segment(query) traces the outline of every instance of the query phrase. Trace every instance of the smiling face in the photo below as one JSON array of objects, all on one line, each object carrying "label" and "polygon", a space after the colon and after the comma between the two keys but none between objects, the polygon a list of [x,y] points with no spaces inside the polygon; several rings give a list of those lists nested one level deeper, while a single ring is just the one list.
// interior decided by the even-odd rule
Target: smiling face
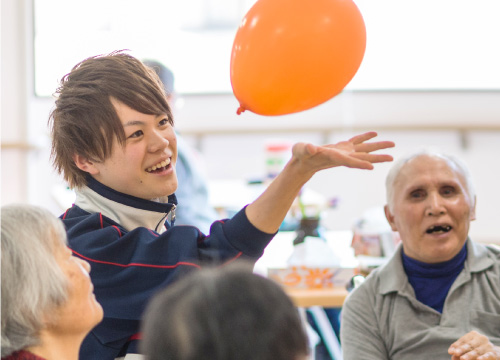
[{"label": "smiling face", "polygon": [[175,165],[177,158],[177,142],[171,119],[166,114],[158,115],[150,115],[141,113],[114,99],[111,99],[124,129],[126,140],[124,146],[120,145],[116,139],[114,141],[111,156],[102,162],[93,162],[76,156],[75,161],[79,168],[90,173],[96,180],[117,191],[137,197],[149,200],[170,195],[177,189],[177,179],[175,169]]},{"label": "smiling face", "polygon": [[64,245],[60,245],[56,250],[55,257],[56,261],[62,270],[67,280],[67,289],[68,295],[66,300],[63,304],[56,308],[54,316],[51,316],[50,329],[54,334],[63,336],[78,335],[85,335],[96,325],[103,319],[103,310],[101,306],[97,301],[93,292],[94,288],[89,276],[90,269],[90,265],[85,261],[73,256],[71,250]]},{"label": "smiling face", "polygon": [[414,259],[428,263],[436,263],[449,260],[457,254],[463,246],[468,236],[470,221],[475,219],[475,200],[470,198],[464,176],[453,165],[443,158],[427,155],[420,155],[407,162],[401,169],[394,182],[394,194],[391,207],[385,206],[386,216],[393,230],[398,231],[402,240],[405,254]]}]

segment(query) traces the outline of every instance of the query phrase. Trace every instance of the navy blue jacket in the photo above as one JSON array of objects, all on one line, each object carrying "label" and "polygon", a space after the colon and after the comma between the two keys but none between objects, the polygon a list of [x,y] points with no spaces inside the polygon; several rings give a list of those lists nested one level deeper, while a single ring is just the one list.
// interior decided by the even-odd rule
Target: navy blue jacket
[{"label": "navy blue jacket", "polygon": [[[90,275],[94,285],[96,298],[104,309],[104,319],[87,337],[81,347],[80,360],[111,360],[129,353],[138,353],[137,344],[140,337],[139,330],[141,316],[148,302],[157,291],[167,286],[189,272],[206,264],[224,264],[239,258],[255,261],[259,258],[274,235],[261,232],[250,223],[243,209],[231,219],[218,221],[212,224],[209,235],[204,235],[195,227],[182,225],[178,226],[171,226],[166,222],[167,230],[161,234],[144,227],[139,227],[128,231],[121,225],[100,213],[90,213],[74,205],[61,216],[66,227],[69,245],[75,255],[89,262],[92,268]],[[168,214],[174,206],[173,203],[160,203],[137,198],[117,192],[92,179],[87,186],[96,193],[119,204],[131,206],[135,208]],[[169,199],[175,203],[175,196]]]}]

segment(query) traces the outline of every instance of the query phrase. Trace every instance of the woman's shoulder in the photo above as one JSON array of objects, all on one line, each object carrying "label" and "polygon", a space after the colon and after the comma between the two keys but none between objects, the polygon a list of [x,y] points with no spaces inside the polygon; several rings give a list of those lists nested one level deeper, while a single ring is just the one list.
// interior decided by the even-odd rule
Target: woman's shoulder
[{"label": "woman's shoulder", "polygon": [[2,357],[1,360],[45,360],[45,359],[34,354],[28,351],[22,350],[13,353],[5,357]]}]

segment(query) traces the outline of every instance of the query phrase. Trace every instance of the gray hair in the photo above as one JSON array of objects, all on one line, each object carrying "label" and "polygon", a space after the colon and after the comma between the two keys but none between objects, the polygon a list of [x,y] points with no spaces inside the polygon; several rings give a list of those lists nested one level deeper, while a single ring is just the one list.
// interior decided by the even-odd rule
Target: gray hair
[{"label": "gray hair", "polygon": [[280,286],[272,280],[252,273],[252,266],[246,263],[234,264],[222,267],[195,271],[158,293],[147,307],[143,320],[141,332],[143,336],[141,348],[147,360],[241,360],[248,359],[271,360],[292,360],[308,354],[307,339],[300,316],[291,300]]},{"label": "gray hair", "polygon": [[390,170],[386,178],[386,200],[390,211],[393,211],[394,191],[394,184],[402,168],[410,161],[421,156],[425,156],[441,158],[448,163],[448,165],[463,176],[469,197],[471,202],[470,205],[474,207],[476,194],[474,184],[469,170],[466,164],[456,157],[448,154],[445,154],[435,149],[425,148],[409,154],[397,160]]},{"label": "gray hair", "polygon": [[1,357],[6,356],[15,351],[39,344],[40,332],[51,319],[46,316],[48,312],[59,306],[67,300],[67,279],[55,259],[55,252],[58,247],[66,245],[66,231],[61,221],[47,210],[31,205],[8,205],[1,208],[1,323]]}]

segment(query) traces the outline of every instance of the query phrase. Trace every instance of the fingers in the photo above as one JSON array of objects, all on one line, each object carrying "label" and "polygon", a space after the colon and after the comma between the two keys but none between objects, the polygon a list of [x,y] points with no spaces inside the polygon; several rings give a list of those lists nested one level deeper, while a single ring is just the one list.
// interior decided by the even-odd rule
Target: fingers
[{"label": "fingers", "polygon": [[354,157],[349,157],[351,158],[347,159],[344,165],[345,166],[349,168],[354,168],[361,169],[372,170],[374,167],[371,162],[361,160]]},{"label": "fingers", "polygon": [[479,346],[484,343],[489,341],[487,337],[475,331],[471,331],[460,338],[454,343],[450,346],[450,350],[452,348],[461,348],[468,349],[469,347],[472,348]]},{"label": "fingers", "polygon": [[348,140],[352,143],[355,145],[362,143],[373,138],[377,136],[377,133],[373,131],[370,132],[367,132],[363,134],[357,135]]},{"label": "fingers", "polygon": [[448,350],[448,354],[452,355],[452,360],[460,359],[461,360],[500,360],[500,349],[492,344],[486,336],[480,334],[475,331],[471,331],[452,344]]},{"label": "fingers", "polygon": [[364,169],[371,170],[374,168],[370,160],[370,154],[361,154],[339,151],[332,148],[332,152],[328,152],[330,159],[331,163],[334,163],[351,168]]},{"label": "fingers", "polygon": [[476,360],[500,360],[500,353],[496,352],[489,352],[477,357]]},{"label": "fingers", "polygon": [[[477,357],[477,360],[500,360],[500,347],[494,346],[489,346],[485,353]],[[492,345],[490,342],[488,345]]]},{"label": "fingers", "polygon": [[453,357],[461,360],[500,360],[499,354],[492,351],[486,349],[486,346],[484,346],[470,351],[459,357]]},{"label": "fingers", "polygon": [[331,149],[333,150],[331,154],[332,160],[342,165],[350,168],[354,168],[371,170],[375,167],[371,163],[376,163],[388,161],[392,161],[392,157],[389,155],[382,155],[365,153],[349,152],[343,152],[336,149]]},{"label": "fingers", "polygon": [[349,158],[351,159],[346,159],[345,163],[341,165],[353,169],[372,170],[373,166],[371,162],[356,159],[353,157]]},{"label": "fingers", "polygon": [[[357,145],[361,144],[371,139],[376,137],[378,135],[375,131],[372,131],[357,135],[348,140],[351,144]],[[395,143],[388,141],[383,141],[378,143],[385,143],[390,146],[385,146],[381,148],[392,147],[393,147]]]},{"label": "fingers", "polygon": [[[395,143],[391,141],[383,141],[367,143],[365,142],[377,136],[377,133],[372,131],[373,132],[368,132],[363,134],[357,135],[348,141],[354,145],[354,151],[357,153],[370,153],[374,151],[395,147]],[[392,157],[385,157],[384,160],[376,160],[371,162],[377,162],[392,161]]]},{"label": "fingers", "polygon": [[449,355],[455,355],[460,356],[471,351],[475,348],[481,345],[484,341],[484,340],[480,334],[474,331],[472,331],[459,338],[456,342],[452,344],[448,350]]},{"label": "fingers", "polygon": [[371,163],[375,163],[388,162],[393,161],[393,157],[391,155],[381,154],[358,153],[357,153],[353,153],[351,156],[357,158],[361,160],[367,161]]},{"label": "fingers", "polygon": [[356,152],[371,152],[383,149],[391,148],[395,146],[395,143],[391,141],[379,141],[381,142],[366,143],[358,144],[354,147]]}]

